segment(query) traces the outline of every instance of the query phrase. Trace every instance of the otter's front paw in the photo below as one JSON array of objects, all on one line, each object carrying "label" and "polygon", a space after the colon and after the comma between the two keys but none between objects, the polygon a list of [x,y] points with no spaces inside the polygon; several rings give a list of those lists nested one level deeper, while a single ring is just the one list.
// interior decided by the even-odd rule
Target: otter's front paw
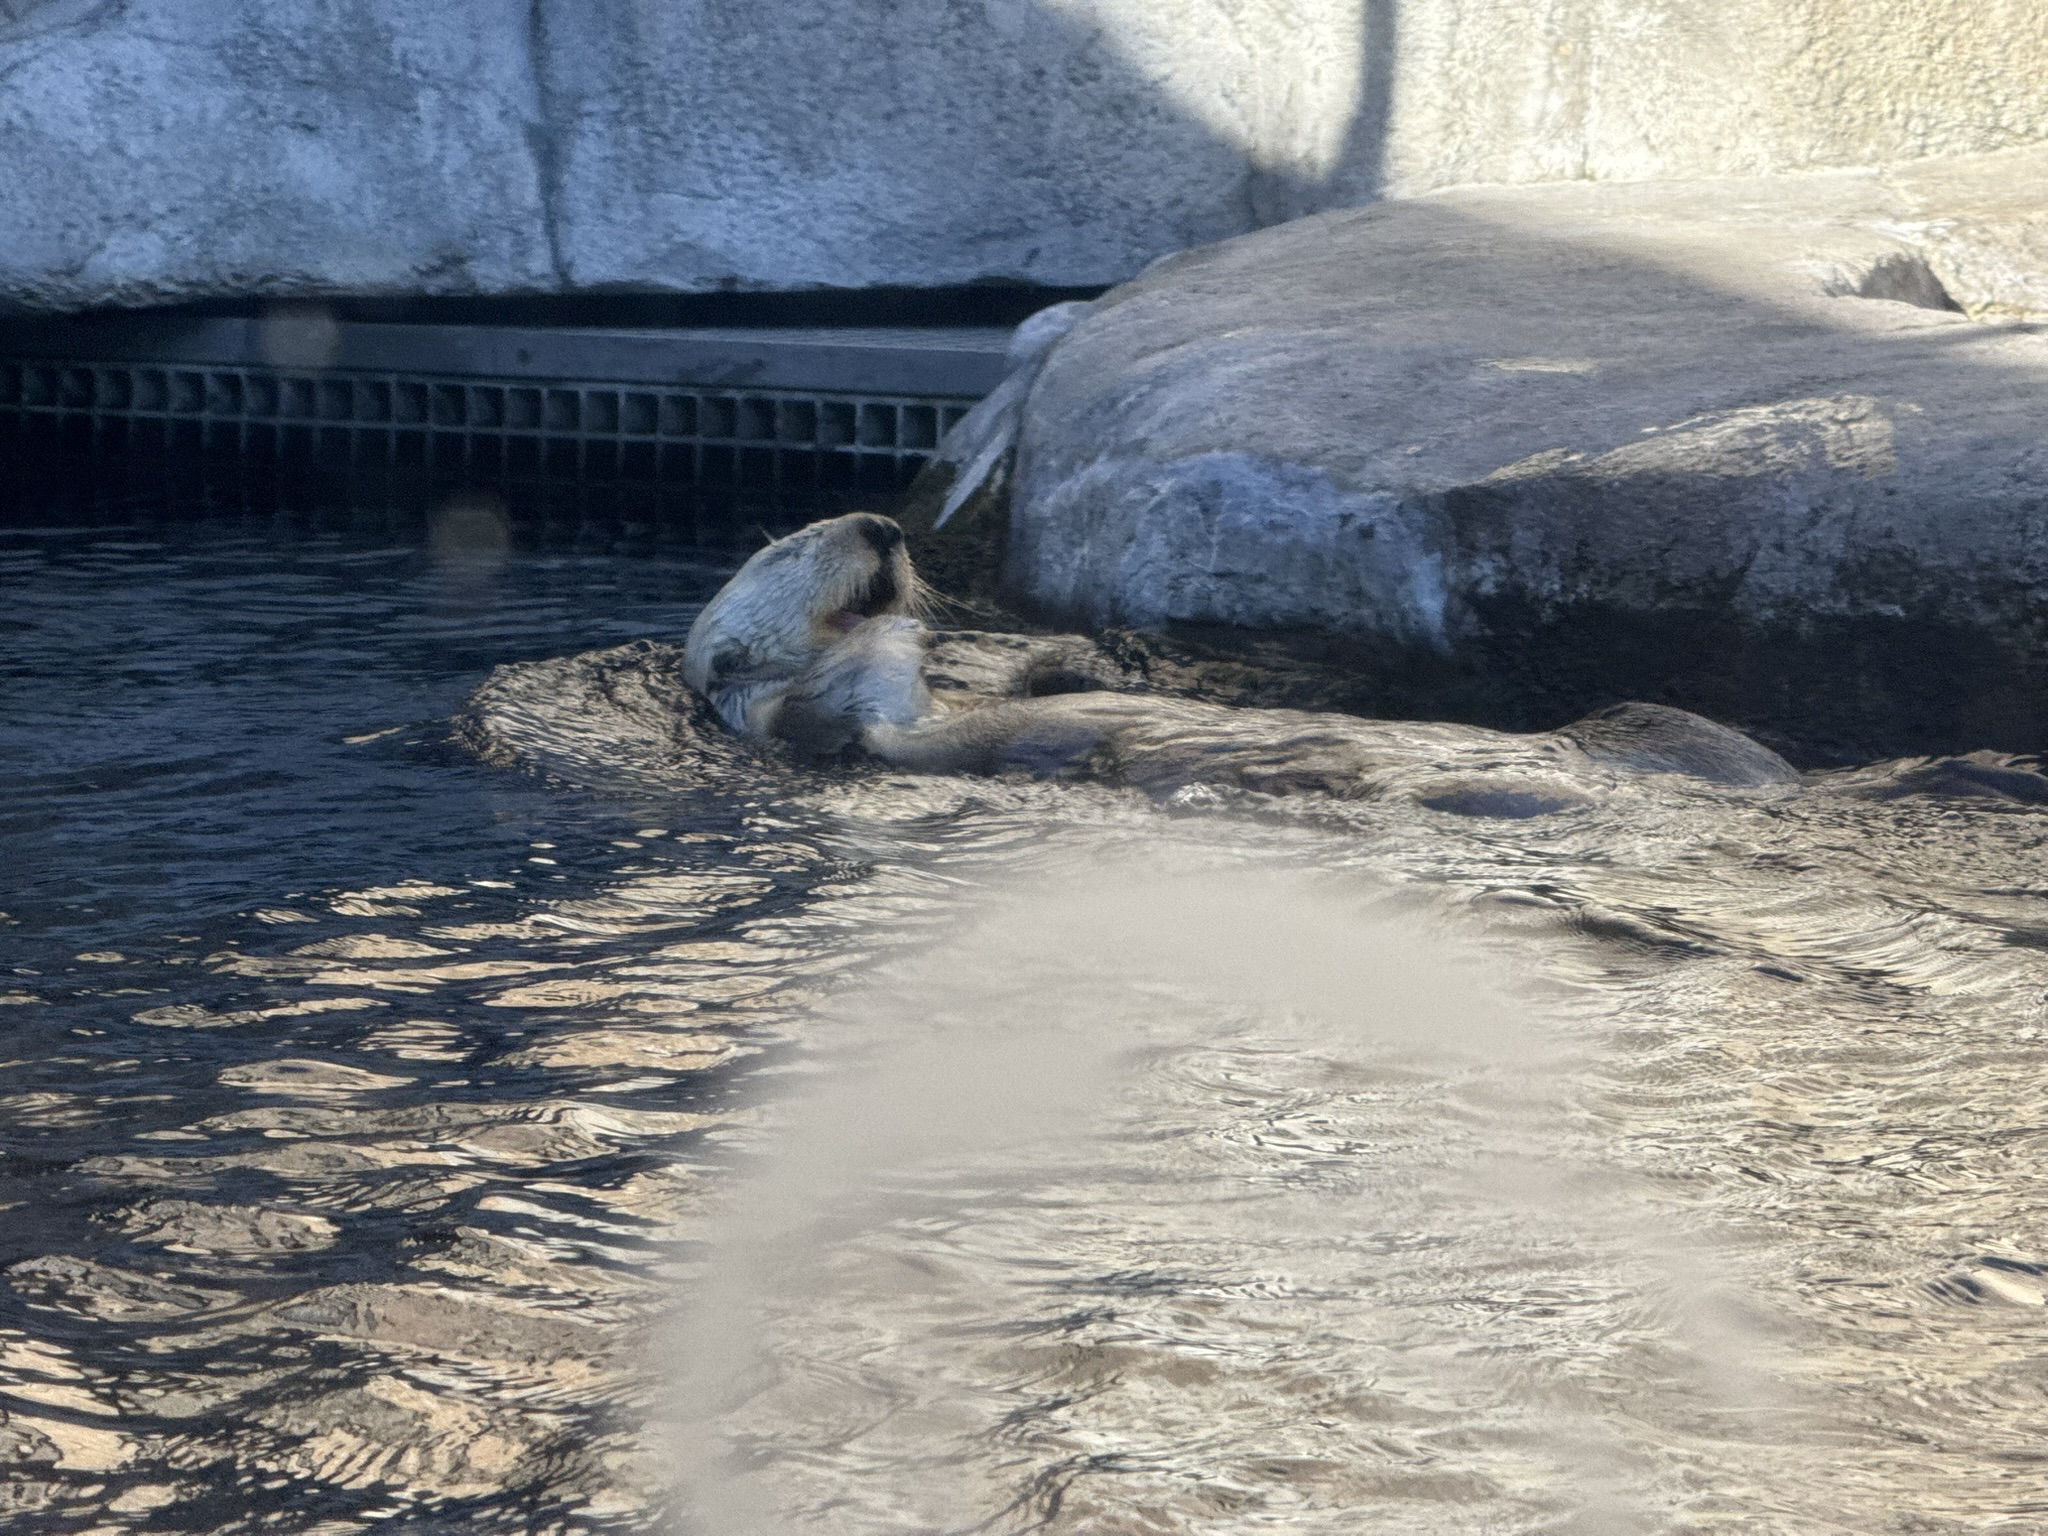
[{"label": "otter's front paw", "polygon": [[910,726],[928,712],[930,703],[921,673],[927,631],[918,621],[900,616],[885,616],[860,623],[816,660],[787,689],[776,733],[806,755],[828,756],[859,740],[863,731],[872,726]]}]

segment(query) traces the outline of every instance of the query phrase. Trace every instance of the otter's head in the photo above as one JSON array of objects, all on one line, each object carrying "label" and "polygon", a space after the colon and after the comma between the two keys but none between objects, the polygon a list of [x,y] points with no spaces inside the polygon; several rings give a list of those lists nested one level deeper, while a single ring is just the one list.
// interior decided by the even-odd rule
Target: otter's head
[{"label": "otter's head", "polygon": [[684,680],[710,701],[728,727],[742,734],[759,737],[777,734],[784,702],[793,684],[813,674],[871,620],[896,620],[920,604],[922,589],[904,550],[902,530],[893,520],[872,514],[856,513],[815,523],[756,552],[702,610],[689,632],[684,651]]}]

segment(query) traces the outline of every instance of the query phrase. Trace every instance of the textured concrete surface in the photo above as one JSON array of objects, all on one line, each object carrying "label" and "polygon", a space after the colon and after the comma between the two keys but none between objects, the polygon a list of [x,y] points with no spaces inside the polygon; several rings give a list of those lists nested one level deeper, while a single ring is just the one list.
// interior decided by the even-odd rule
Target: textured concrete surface
[{"label": "textured concrete surface", "polygon": [[0,164],[8,168],[0,200],[9,237],[0,251],[0,290],[16,301],[45,306],[139,303],[211,294],[308,290],[455,292],[553,287],[548,202],[531,145],[544,128],[521,0],[456,0],[429,8],[379,1],[285,9],[261,0],[110,0],[101,4],[27,1],[0,13]]},{"label": "textured concrete surface", "polygon": [[2048,12],[2031,0],[1888,0],[1880,7],[1858,0],[1392,0],[1386,26],[1397,34],[1383,175],[1391,189],[1407,193],[1465,182],[1638,179],[1770,173],[1976,153],[2041,139],[2048,124]]},{"label": "textured concrete surface", "polygon": [[1097,303],[1046,360],[1024,412],[1014,483],[1007,581],[1040,611],[1095,624],[1202,624],[1326,630],[1505,677],[1543,645],[1577,634],[1573,703],[1632,693],[1753,720],[1760,703],[1729,669],[1778,677],[1800,643],[1817,645],[1815,678],[1829,671],[1828,647],[1903,644],[1925,661],[1956,645],[1947,702],[1883,700],[1900,722],[1925,704],[1931,721],[1978,686],[1999,739],[2032,741],[2045,730],[2030,676],[2048,638],[2048,309],[2042,293],[2048,150],[2024,150],[1899,176],[1864,171],[1707,183],[1472,189],[1311,218],[1171,259]]},{"label": "textured concrete surface", "polygon": [[0,298],[56,308],[253,292],[462,293],[1121,281],[1155,257],[1307,212],[1460,183],[1763,172],[1992,150],[2048,136],[2048,13],[2031,0],[1896,0],[1879,26],[1851,0],[1091,0],[788,0],[769,8],[712,0],[457,0],[429,7],[389,0],[339,0],[289,7],[247,0],[9,0],[0,7],[0,207],[12,237],[0,253]]}]

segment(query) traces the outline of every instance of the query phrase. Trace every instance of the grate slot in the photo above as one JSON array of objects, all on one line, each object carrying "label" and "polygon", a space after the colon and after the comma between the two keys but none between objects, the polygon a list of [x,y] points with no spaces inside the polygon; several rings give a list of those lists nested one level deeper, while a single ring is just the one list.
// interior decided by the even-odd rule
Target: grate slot
[{"label": "grate slot", "polygon": [[466,391],[462,386],[450,384],[432,385],[429,391],[433,424],[437,426],[461,426],[467,422],[467,406]]},{"label": "grate slot", "polygon": [[500,475],[677,482],[722,486],[887,489],[902,487],[972,404],[965,400],[781,391],[731,393],[712,388],[635,389],[601,381],[481,380],[335,372],[309,376],[256,367],[197,370],[31,358],[0,359],[0,431],[133,452],[193,452]]},{"label": "grate slot", "polygon": [[708,441],[729,441],[737,435],[737,402],[727,397],[709,396],[699,398],[697,404],[698,438]]},{"label": "grate slot", "polygon": [[470,388],[467,404],[469,421],[477,428],[490,429],[502,427],[505,420],[505,391],[500,388],[483,386]]},{"label": "grate slot", "polygon": [[874,403],[860,405],[859,410],[856,443],[865,447],[894,447],[897,442],[897,408],[889,404]]}]

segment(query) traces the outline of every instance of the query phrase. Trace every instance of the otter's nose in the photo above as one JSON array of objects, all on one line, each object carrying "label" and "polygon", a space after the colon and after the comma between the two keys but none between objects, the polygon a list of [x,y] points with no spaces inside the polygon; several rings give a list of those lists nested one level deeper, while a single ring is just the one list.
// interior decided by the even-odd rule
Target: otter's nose
[{"label": "otter's nose", "polygon": [[903,543],[903,534],[899,525],[893,520],[875,514],[859,514],[857,518],[859,535],[880,555],[887,558]]}]

